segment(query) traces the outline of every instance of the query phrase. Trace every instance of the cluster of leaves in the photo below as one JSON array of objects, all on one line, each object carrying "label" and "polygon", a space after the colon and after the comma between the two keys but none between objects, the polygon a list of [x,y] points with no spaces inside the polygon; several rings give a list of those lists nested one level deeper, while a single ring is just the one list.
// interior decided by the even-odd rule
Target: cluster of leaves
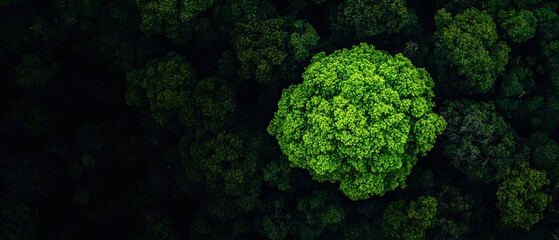
[{"label": "cluster of leaves", "polygon": [[152,34],[163,33],[175,42],[184,42],[189,36],[191,29],[196,22],[198,16],[214,4],[214,0],[191,1],[169,0],[158,0],[156,1],[140,0],[137,2],[141,17],[140,28],[147,34]]},{"label": "cluster of leaves", "polygon": [[409,60],[401,55],[393,57],[366,44],[362,44],[349,50],[345,49],[329,55],[322,53],[315,56],[303,75],[303,83],[284,90],[275,115],[268,128],[268,132],[276,137],[282,150],[288,157],[294,166],[309,170],[315,179],[321,181],[340,182],[340,189],[349,197],[354,200],[367,198],[372,195],[382,195],[386,192],[405,185],[405,181],[417,159],[418,154],[425,155],[432,147],[438,134],[444,130],[446,123],[441,117],[430,111],[434,106],[432,88],[434,84],[426,71],[414,67]]},{"label": "cluster of leaves", "polygon": [[[504,67],[508,61],[508,55],[510,51],[510,47],[504,42],[498,40],[496,25],[491,16],[487,13],[474,8],[470,8],[455,16],[443,9],[439,10],[435,17],[435,21],[437,28],[435,35],[435,52],[440,70],[443,74],[440,78],[448,78],[445,80],[452,80],[450,86],[472,93],[486,93],[491,89],[497,77],[504,72]],[[448,69],[456,69],[457,73],[466,79],[453,79],[451,74],[444,72]]]},{"label": "cluster of leaves", "polygon": [[196,78],[194,69],[186,60],[176,53],[170,53],[164,57],[148,64],[145,69],[132,72],[127,74],[127,81],[129,84],[126,97],[126,100],[129,105],[143,105],[143,101],[147,100],[151,112],[156,123],[160,125],[164,125],[168,123],[172,117],[178,113],[178,117],[181,122],[185,122],[190,118],[187,105],[190,101],[189,91],[187,90],[192,88],[195,83]]},{"label": "cluster of leaves", "polygon": [[507,169],[504,180],[500,185],[497,191],[497,197],[498,201],[497,206],[501,212],[501,219],[505,225],[509,226],[522,228],[528,230],[543,217],[543,212],[551,200],[551,197],[541,190],[544,186],[550,184],[545,172],[531,169],[526,162],[522,162],[518,169]]},{"label": "cluster of leaves", "polygon": [[403,239],[407,240],[416,239],[425,239],[425,231],[434,225],[437,211],[437,199],[433,197],[419,197],[416,201],[412,201],[408,204],[402,200],[391,202],[386,209],[382,218],[382,228],[385,235],[391,239]]},{"label": "cluster of leaves", "polygon": [[302,20],[295,20],[283,17],[274,18],[257,21],[239,22],[236,24],[232,33],[232,45],[236,52],[237,58],[240,62],[240,66],[238,73],[240,78],[246,80],[254,78],[257,82],[266,84],[273,83],[283,78],[291,78],[289,72],[294,70],[288,66],[307,60],[311,56],[311,52],[317,46],[319,39],[317,32],[310,23]]},{"label": "cluster of leaves", "polygon": [[443,148],[443,154],[449,159],[451,164],[466,175],[471,182],[488,183],[494,180],[498,174],[506,169],[515,150],[515,145],[513,132],[508,124],[495,111],[495,107],[492,103],[476,102],[468,100],[459,100],[445,103],[446,108],[441,114],[446,120],[448,125],[444,133]]},{"label": "cluster of leaves", "polygon": [[406,2],[402,0],[391,1],[389,0],[382,0],[378,1],[372,0],[349,0],[339,4],[330,17],[332,25],[331,27],[334,32],[336,38],[342,39],[353,38],[363,40],[382,35],[389,35],[398,33],[406,28],[410,28],[416,25],[417,21],[417,16],[410,9],[406,7]]}]

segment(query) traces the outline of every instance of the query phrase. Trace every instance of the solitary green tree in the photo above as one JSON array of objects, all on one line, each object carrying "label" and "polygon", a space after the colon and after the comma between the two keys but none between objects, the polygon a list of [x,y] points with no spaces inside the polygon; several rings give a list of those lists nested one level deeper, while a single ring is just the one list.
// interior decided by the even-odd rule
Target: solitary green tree
[{"label": "solitary green tree", "polygon": [[423,69],[418,69],[406,58],[400,54],[392,56],[367,44],[361,44],[349,50],[344,49],[327,56],[324,52],[315,55],[303,75],[303,83],[291,86],[284,91],[278,105],[278,109],[268,128],[268,132],[277,138],[281,149],[288,157],[293,166],[309,170],[314,179],[320,181],[340,182],[340,189],[352,200],[364,199],[374,195],[381,195],[398,187],[405,187],[405,181],[417,159],[418,154],[425,155],[432,148],[437,136],[444,130],[446,123],[443,118],[432,112],[434,94],[432,90],[434,84],[428,73]]}]

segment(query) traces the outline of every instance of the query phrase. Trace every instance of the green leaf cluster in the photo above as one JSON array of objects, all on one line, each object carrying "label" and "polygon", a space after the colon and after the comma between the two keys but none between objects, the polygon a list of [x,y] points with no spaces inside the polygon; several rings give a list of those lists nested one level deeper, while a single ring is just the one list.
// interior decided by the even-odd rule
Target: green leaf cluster
[{"label": "green leaf cluster", "polygon": [[214,5],[214,0],[198,0],[194,1],[172,0],[136,0],[140,13],[141,18],[140,25],[141,29],[147,34],[157,34],[162,33],[166,34],[169,38],[175,42],[181,42],[187,39],[189,28],[192,27],[194,20],[203,12]]},{"label": "green leaf cluster", "polygon": [[223,131],[210,138],[194,142],[188,149],[184,149],[186,144],[186,139],[183,139],[183,157],[188,158],[184,162],[184,166],[188,177],[191,182],[199,182],[203,183],[206,189],[214,198],[209,199],[210,209],[213,215],[223,220],[228,220],[235,216],[235,210],[243,212],[247,212],[255,208],[258,203],[258,197],[261,181],[257,175],[257,156],[250,142],[245,142],[241,135],[229,132]]},{"label": "green leaf cluster", "polygon": [[241,22],[237,23],[233,32],[232,42],[238,58],[241,63],[240,76],[245,79],[255,78],[258,82],[263,83],[270,82],[276,79],[273,75],[282,65],[287,56],[287,47],[288,33],[285,29],[286,25],[284,18],[276,18],[259,21],[253,21],[245,23]]},{"label": "green leaf cluster", "polygon": [[411,62],[400,54],[392,56],[364,43],[349,50],[344,49],[327,56],[324,52],[315,55],[303,75],[303,83],[291,86],[284,90],[278,105],[278,109],[268,128],[268,132],[277,138],[282,151],[286,154],[293,166],[307,169],[316,180],[321,181],[340,182],[340,189],[350,198],[354,200],[367,198],[373,195],[382,195],[386,192],[405,185],[405,181],[417,159],[418,154],[424,155],[432,148],[437,136],[444,130],[446,123],[443,118],[432,112],[434,94],[431,90],[434,84],[428,73],[424,69],[415,68]]},{"label": "green leaf cluster", "polygon": [[301,20],[296,20],[293,25],[294,32],[290,34],[289,43],[291,47],[292,47],[295,61],[299,62],[306,59],[311,55],[310,50],[316,46],[320,38],[315,30],[311,24],[305,21]]},{"label": "green leaf cluster", "polygon": [[128,105],[142,105],[144,98],[147,99],[150,109],[157,124],[161,125],[165,125],[175,113],[179,113],[181,119],[186,119],[185,113],[185,107],[189,99],[189,87],[195,84],[196,79],[194,67],[181,56],[175,53],[170,53],[162,58],[148,63],[145,69],[138,70],[127,74],[128,87],[126,97],[126,101]]},{"label": "green leaf cluster", "polygon": [[332,29],[338,37],[349,37],[359,39],[363,39],[375,37],[383,35],[394,34],[399,32],[406,27],[414,26],[417,22],[417,18],[413,12],[406,7],[406,1],[402,0],[347,0],[338,5],[337,9],[331,17]]},{"label": "green leaf cluster", "polygon": [[226,119],[236,108],[233,89],[223,80],[217,77],[210,77],[197,81],[194,69],[183,57],[175,53],[170,53],[165,56],[148,63],[144,69],[133,71],[127,74],[127,90],[125,98],[128,105],[148,105],[153,118],[158,125],[165,126],[174,118],[178,118],[178,122],[187,127],[195,128],[199,131],[208,130],[215,132],[220,130]]},{"label": "green leaf cluster", "polygon": [[513,227],[517,227],[528,230],[543,218],[543,212],[548,204],[551,202],[551,197],[543,191],[543,187],[550,184],[545,172],[530,168],[528,163],[524,162],[517,168],[511,168],[507,169],[504,181],[500,183],[497,193],[497,207],[501,212],[501,220],[506,226]]},{"label": "green leaf cluster", "polygon": [[474,102],[466,99],[450,102],[446,102],[446,108],[441,114],[447,121],[448,125],[444,133],[445,137],[443,141],[443,155],[449,159],[451,164],[466,175],[470,181],[480,183],[488,183],[494,180],[500,172],[504,171],[509,164],[509,161],[515,149],[515,145],[513,131],[500,115],[496,114],[494,103]]},{"label": "green leaf cluster", "polygon": [[[474,8],[470,8],[458,14],[454,17],[444,9],[439,10],[435,18],[437,30],[435,33],[435,53],[439,63],[440,71],[445,72],[451,67],[456,70],[459,75],[465,78],[464,82],[452,79],[447,79],[452,81],[453,87],[467,91],[471,93],[486,93],[491,89],[497,77],[504,73],[504,68],[508,61],[509,47],[505,42],[499,41],[495,24],[492,17],[487,13]],[[451,76],[444,76],[447,78]]]},{"label": "green leaf cluster", "polygon": [[425,231],[434,225],[436,218],[438,203],[436,198],[428,196],[421,196],[416,201],[412,201],[408,204],[402,200],[394,201],[389,204],[382,217],[382,229],[385,236],[391,239],[418,240],[425,239]]},{"label": "green leaf cluster", "polygon": [[511,38],[513,42],[517,43],[521,43],[526,41],[530,39],[535,36],[536,31],[537,19],[531,11],[525,10],[515,11],[517,10],[512,10],[508,11],[503,11],[499,12],[499,17],[502,19],[500,25],[502,28],[506,30],[507,35]]}]

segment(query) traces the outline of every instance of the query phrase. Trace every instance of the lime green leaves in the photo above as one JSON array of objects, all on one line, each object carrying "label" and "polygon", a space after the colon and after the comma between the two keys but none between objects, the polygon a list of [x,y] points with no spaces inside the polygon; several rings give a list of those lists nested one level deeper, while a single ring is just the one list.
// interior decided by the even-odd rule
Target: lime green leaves
[{"label": "lime green leaves", "polygon": [[418,154],[425,155],[432,147],[438,134],[444,130],[446,123],[443,118],[432,112],[434,95],[431,88],[435,85],[426,70],[415,68],[409,60],[400,54],[393,57],[366,44],[362,44],[350,50],[344,49],[329,55],[320,53],[315,56],[303,74],[303,83],[285,89],[278,104],[278,109],[268,128],[268,132],[277,138],[281,148],[293,166],[309,170],[316,181],[340,182],[340,189],[352,200],[364,199],[374,195],[381,195],[398,187],[405,187],[405,181],[417,159]]}]

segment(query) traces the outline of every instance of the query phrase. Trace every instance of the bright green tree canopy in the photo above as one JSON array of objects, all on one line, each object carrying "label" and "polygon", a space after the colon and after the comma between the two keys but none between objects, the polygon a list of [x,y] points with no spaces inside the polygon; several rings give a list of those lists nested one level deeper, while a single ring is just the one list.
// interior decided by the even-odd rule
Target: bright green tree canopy
[{"label": "bright green tree canopy", "polygon": [[303,83],[291,86],[284,91],[278,104],[279,108],[268,128],[268,132],[277,138],[280,146],[293,166],[309,170],[316,180],[321,181],[340,182],[340,189],[350,198],[354,200],[367,198],[373,195],[381,195],[400,186],[405,188],[405,181],[417,159],[418,154],[424,155],[432,148],[437,136],[444,130],[446,123],[443,118],[432,112],[434,94],[432,90],[434,84],[428,73],[423,69],[415,68],[409,60],[400,54],[392,56],[367,44],[361,44],[349,50],[344,49],[327,56],[324,52],[315,55],[303,75]]}]

